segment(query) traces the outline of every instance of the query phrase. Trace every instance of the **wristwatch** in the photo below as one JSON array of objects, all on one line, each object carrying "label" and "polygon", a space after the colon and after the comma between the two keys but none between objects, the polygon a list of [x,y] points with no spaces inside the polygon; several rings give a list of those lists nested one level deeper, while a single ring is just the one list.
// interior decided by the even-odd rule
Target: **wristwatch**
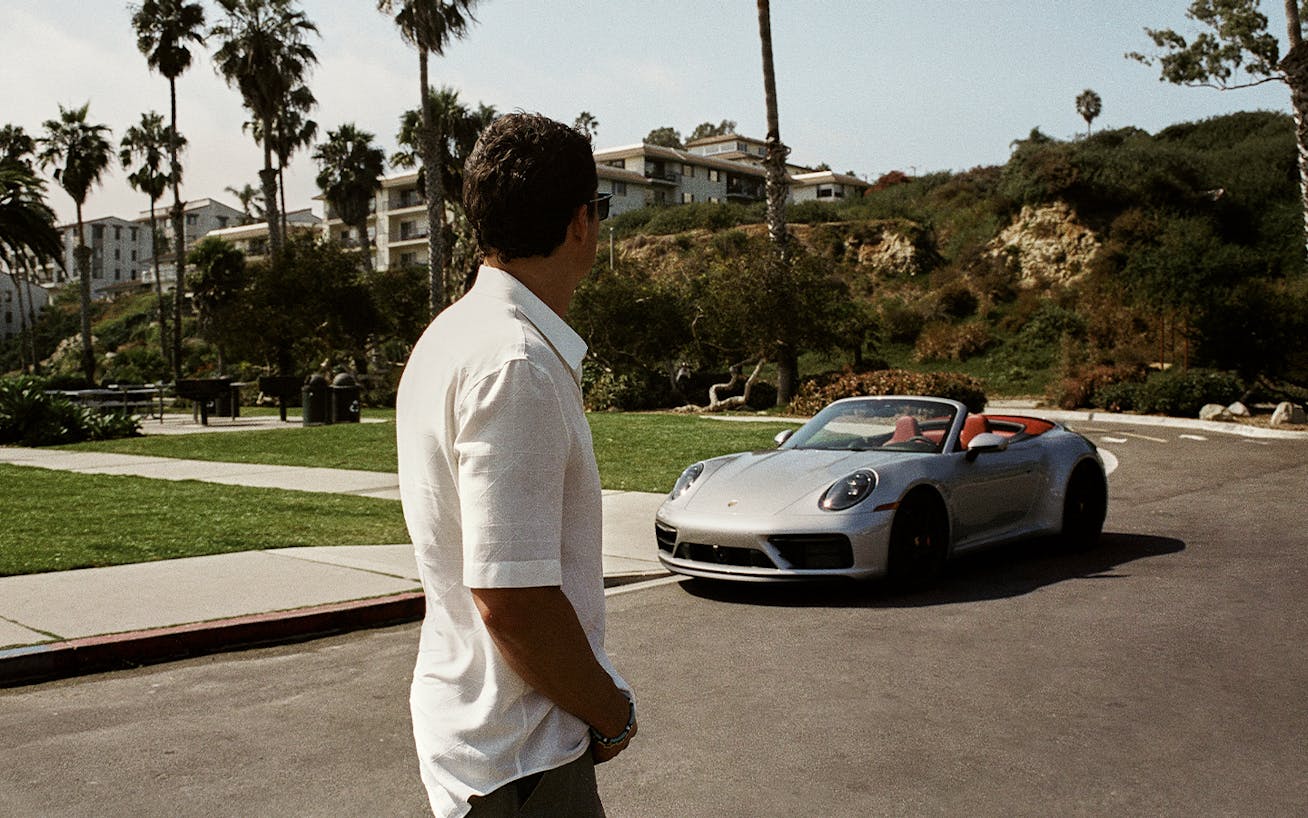
[{"label": "wristwatch", "polygon": [[634,701],[628,697],[629,707],[629,716],[626,724],[619,734],[613,737],[606,737],[592,726],[590,730],[591,738],[597,743],[605,747],[614,747],[622,744],[628,740],[636,723],[636,711]]}]

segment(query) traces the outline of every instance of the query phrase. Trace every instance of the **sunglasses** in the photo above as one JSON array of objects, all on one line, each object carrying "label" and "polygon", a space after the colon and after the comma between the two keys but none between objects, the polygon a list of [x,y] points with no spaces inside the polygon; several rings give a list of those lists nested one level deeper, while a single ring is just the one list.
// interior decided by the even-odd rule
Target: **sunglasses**
[{"label": "sunglasses", "polygon": [[598,220],[602,221],[608,218],[610,207],[610,201],[613,195],[612,193],[601,193],[587,203],[589,205],[594,205],[598,216]]}]

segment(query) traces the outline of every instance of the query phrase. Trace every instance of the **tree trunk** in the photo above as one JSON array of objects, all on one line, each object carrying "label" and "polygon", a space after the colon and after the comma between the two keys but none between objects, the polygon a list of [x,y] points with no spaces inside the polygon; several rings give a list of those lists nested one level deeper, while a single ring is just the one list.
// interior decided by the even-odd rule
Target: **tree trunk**
[{"label": "tree trunk", "polygon": [[158,255],[156,208],[156,200],[152,198],[150,204],[150,217],[151,237],[155,287],[158,305],[161,354],[165,367],[169,365],[168,337],[167,328],[167,308],[165,299],[163,294]]},{"label": "tree trunk", "polygon": [[278,200],[277,173],[272,163],[272,152],[271,143],[265,138],[263,147],[264,151],[264,166],[259,175],[265,199],[265,219],[268,226],[270,254],[274,265],[281,255],[283,244]]},{"label": "tree trunk", "polygon": [[769,237],[777,257],[783,261],[786,257],[788,238],[785,209],[788,187],[786,179],[785,162],[789,151],[780,138],[770,23],[770,0],[757,0],[758,17],[761,42],[767,124],[766,149],[767,153],[765,165],[766,175],[767,219]]},{"label": "tree trunk", "polygon": [[14,264],[11,268],[10,276],[15,286],[19,319],[19,326],[18,345],[20,365],[20,370],[25,373],[30,373],[30,369],[27,355],[28,327],[25,309],[25,285],[20,271],[26,269],[26,250],[20,250],[13,256]]},{"label": "tree trunk", "polygon": [[95,359],[92,344],[91,321],[90,311],[91,307],[91,281],[90,258],[93,251],[85,245],[84,227],[81,202],[76,202],[76,212],[78,239],[78,246],[75,252],[75,259],[79,275],[80,311],[82,343],[82,369],[89,386],[95,383]]},{"label": "tree trunk", "polygon": [[366,215],[364,219],[354,226],[354,228],[357,234],[361,253],[362,264],[365,277],[370,277],[374,269],[372,250],[367,231],[366,220]]},{"label": "tree trunk", "polygon": [[1299,172],[1304,231],[1303,242],[1308,254],[1308,49],[1303,42],[1297,0],[1285,0],[1289,49],[1279,66],[1284,73],[1286,82],[1290,89],[1293,117],[1295,123],[1297,154],[1297,165]]},{"label": "tree trunk", "polygon": [[[765,170],[766,174],[767,222],[771,249],[769,298],[781,301],[786,299],[786,283],[789,261],[789,240],[786,221],[786,202],[789,191],[785,167],[786,158],[789,152],[780,137],[770,20],[770,0],[757,0],[757,5],[762,57],[767,125]],[[796,352],[792,345],[783,340],[775,349],[778,361],[777,407],[788,404],[793,394],[797,375]]]},{"label": "tree trunk", "polygon": [[429,309],[433,318],[447,305],[447,290],[445,277],[444,194],[434,113],[428,81],[428,53],[420,47],[419,52],[422,105],[421,109],[422,121],[420,151],[425,181],[425,195],[427,200],[429,267]]},{"label": "tree trunk", "polygon": [[23,266],[23,276],[26,283],[28,298],[27,304],[28,316],[27,325],[32,329],[27,336],[28,348],[34,374],[41,374],[40,360],[37,354],[34,329],[37,321],[34,300],[31,296],[33,289],[33,269],[32,264],[34,260],[25,258]]},{"label": "tree trunk", "polygon": [[181,379],[182,353],[182,316],[185,293],[185,230],[184,207],[180,196],[179,181],[180,176],[177,146],[177,113],[175,80],[170,79],[171,132],[169,141],[171,178],[174,201],[172,212],[175,254],[175,285],[173,303],[172,368],[174,383]]}]

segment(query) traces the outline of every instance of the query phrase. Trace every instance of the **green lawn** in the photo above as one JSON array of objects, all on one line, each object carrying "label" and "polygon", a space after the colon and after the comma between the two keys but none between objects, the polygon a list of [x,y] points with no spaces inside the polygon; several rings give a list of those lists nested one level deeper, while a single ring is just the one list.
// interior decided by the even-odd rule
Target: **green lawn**
[{"label": "green lawn", "polygon": [[0,464],[0,484],[11,488],[0,495],[0,576],[259,549],[307,545],[383,544],[408,542],[399,502],[352,496],[251,488],[187,481],[169,481],[111,475],[90,475]]},{"label": "green lawn", "polygon": [[[593,413],[589,416],[603,487],[609,489],[667,492],[684,467],[697,460],[731,452],[771,447],[774,434],[795,424],[779,419],[754,422],[733,422],[676,414]],[[358,469],[393,473],[397,467],[393,422],[286,428],[274,430],[153,436],[77,444],[63,448],[203,460]]]},{"label": "green lawn", "polygon": [[[0,493],[0,576],[286,546],[401,543],[408,540],[398,502],[370,498],[116,476],[78,474],[0,464],[0,485],[22,488]],[[697,460],[731,452],[771,447],[774,434],[795,424],[782,420],[734,422],[671,414],[596,413],[589,416],[604,488],[666,492],[684,467]],[[206,460],[348,468],[391,472],[395,470],[394,424],[390,422],[239,432],[221,432],[145,437],[80,444],[63,448]]]}]

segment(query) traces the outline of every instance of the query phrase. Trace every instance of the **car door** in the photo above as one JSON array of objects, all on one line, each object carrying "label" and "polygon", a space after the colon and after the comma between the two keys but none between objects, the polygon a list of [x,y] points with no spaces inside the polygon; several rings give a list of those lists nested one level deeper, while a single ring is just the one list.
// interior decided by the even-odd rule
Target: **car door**
[{"label": "car door", "polygon": [[1021,528],[1033,507],[1036,492],[1040,490],[1040,449],[1024,441],[1001,451],[979,453],[972,457],[963,452],[952,454],[955,468],[949,482],[955,549],[1000,538]]}]

